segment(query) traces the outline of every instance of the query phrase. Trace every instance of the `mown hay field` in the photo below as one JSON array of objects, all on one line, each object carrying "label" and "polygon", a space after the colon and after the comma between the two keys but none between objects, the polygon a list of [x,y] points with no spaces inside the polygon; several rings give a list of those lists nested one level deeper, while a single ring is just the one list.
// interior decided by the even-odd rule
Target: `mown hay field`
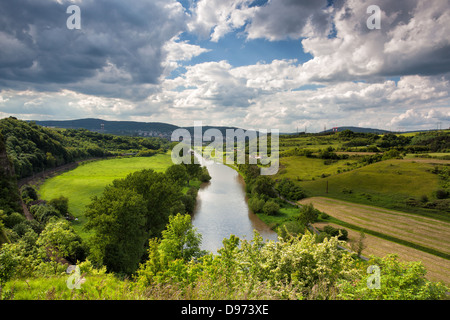
[{"label": "mown hay field", "polygon": [[[372,255],[382,257],[393,253],[397,254],[402,261],[421,261],[427,270],[426,278],[432,281],[440,281],[450,286],[450,261],[446,259],[409,247],[390,241],[369,234],[365,234],[365,238],[363,242],[365,246],[362,252],[362,256],[369,257]],[[347,247],[351,249],[350,241],[358,241],[360,237],[360,232],[346,227],[345,229],[348,231],[348,236]],[[334,223],[320,222],[314,224],[314,228],[321,229],[327,224],[339,229],[343,227]]]},{"label": "mown hay field", "polygon": [[414,214],[410,214],[401,212],[372,206],[357,204],[330,198],[320,197],[314,197],[301,200],[299,204],[307,204],[312,203],[315,208],[326,213],[335,218],[340,220],[362,228],[374,231],[415,244],[442,252],[446,254],[450,254],[450,223]]}]

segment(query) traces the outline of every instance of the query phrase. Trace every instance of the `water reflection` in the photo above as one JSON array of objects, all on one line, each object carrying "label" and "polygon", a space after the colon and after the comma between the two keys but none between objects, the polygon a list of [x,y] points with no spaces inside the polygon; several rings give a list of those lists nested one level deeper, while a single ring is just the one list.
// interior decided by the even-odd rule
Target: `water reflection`
[{"label": "water reflection", "polygon": [[254,213],[249,210],[246,199],[245,188],[244,182],[241,176],[233,169],[223,164],[207,161],[203,159],[202,164],[207,167],[212,179],[209,183],[204,184],[198,192],[197,205],[193,215],[192,221],[198,232],[202,234],[202,248],[215,253],[222,245],[222,240],[233,234],[242,239],[252,240],[253,236],[253,230],[257,230],[264,239],[277,240],[277,234],[273,231],[257,217]]}]

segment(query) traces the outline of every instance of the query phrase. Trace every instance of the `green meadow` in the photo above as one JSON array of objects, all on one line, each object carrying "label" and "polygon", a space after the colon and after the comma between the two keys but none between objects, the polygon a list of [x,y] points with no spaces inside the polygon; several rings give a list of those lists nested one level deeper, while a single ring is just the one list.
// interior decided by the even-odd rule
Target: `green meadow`
[{"label": "green meadow", "polygon": [[292,180],[311,180],[336,174],[344,171],[353,169],[357,167],[357,160],[351,160],[351,159],[335,161],[327,165],[323,159],[315,158],[310,158],[303,156],[292,156],[290,157],[283,157],[280,162],[281,164],[279,172],[275,177],[277,179],[288,178]]},{"label": "green meadow", "polygon": [[423,198],[433,199],[435,191],[440,188],[441,182],[438,175],[431,173],[435,165],[430,163],[406,161],[402,160],[393,159],[379,162],[349,171],[333,175],[325,178],[298,182],[307,192],[309,196],[324,196],[363,204],[376,205],[381,207],[400,210],[408,212],[417,213],[436,218],[441,218],[445,217],[438,210],[434,210],[409,206],[406,204],[408,199],[414,199],[419,200]]},{"label": "green meadow", "polygon": [[112,183],[113,180],[124,178],[129,174],[133,172],[145,169],[152,169],[158,172],[164,172],[172,163],[170,153],[158,154],[151,157],[127,157],[96,161],[83,163],[73,170],[64,173],[46,180],[41,186],[39,190],[40,199],[49,200],[62,196],[69,198],[69,212],[78,219],[73,225],[78,234],[82,236],[87,234],[82,228],[85,221],[84,212],[85,206],[90,203],[92,197],[101,194],[106,186]]}]

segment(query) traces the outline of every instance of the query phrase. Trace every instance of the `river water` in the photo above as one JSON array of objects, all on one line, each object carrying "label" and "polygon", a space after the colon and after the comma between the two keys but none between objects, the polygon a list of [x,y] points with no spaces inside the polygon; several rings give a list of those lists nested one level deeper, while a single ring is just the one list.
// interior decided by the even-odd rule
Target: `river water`
[{"label": "river water", "polygon": [[253,236],[253,231],[256,230],[266,240],[277,240],[277,234],[258,218],[248,207],[245,191],[245,184],[243,178],[233,169],[223,164],[202,159],[202,165],[206,166],[211,177],[211,181],[202,185],[198,193],[197,204],[192,219],[193,225],[202,236],[202,244],[201,248],[216,253],[222,246],[222,239],[229,238],[232,233],[242,239],[252,240]]}]

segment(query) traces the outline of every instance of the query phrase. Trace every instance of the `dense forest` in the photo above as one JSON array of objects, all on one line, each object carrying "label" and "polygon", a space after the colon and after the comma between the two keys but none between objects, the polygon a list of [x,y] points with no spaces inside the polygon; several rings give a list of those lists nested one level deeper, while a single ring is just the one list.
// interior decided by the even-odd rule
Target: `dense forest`
[{"label": "dense forest", "polygon": [[166,152],[169,146],[168,140],[154,137],[147,137],[143,138],[102,134],[82,129],[53,129],[40,126],[32,122],[25,122],[12,117],[0,119],[0,129],[9,159],[12,163],[18,179],[30,176],[38,172],[76,161],[90,158],[103,157],[127,153],[140,153],[140,155],[152,155],[158,152]]}]

